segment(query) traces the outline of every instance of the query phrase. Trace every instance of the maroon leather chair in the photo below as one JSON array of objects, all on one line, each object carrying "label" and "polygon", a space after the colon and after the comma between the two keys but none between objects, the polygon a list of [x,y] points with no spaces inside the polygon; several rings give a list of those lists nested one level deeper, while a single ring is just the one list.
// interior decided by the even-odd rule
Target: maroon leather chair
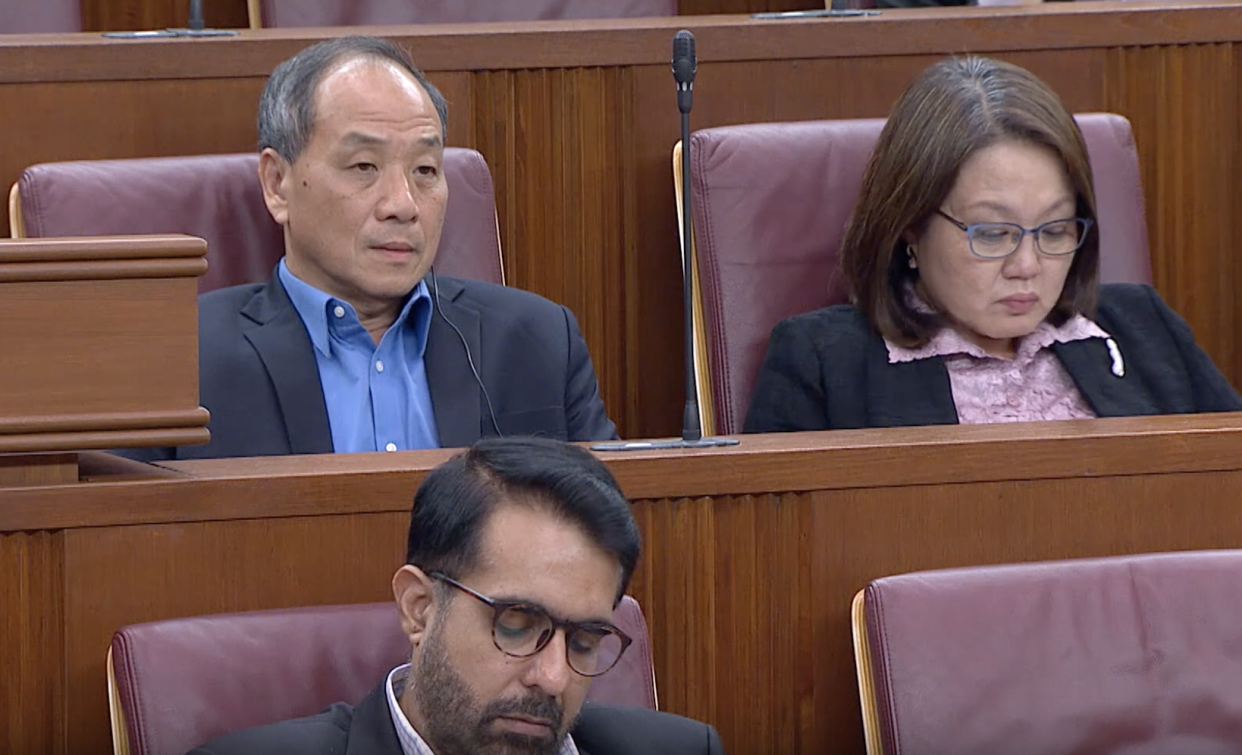
[{"label": "maroon leather chair", "polygon": [[[181,755],[200,744],[228,732],[317,713],[334,702],[358,703],[393,667],[409,661],[410,645],[400,628],[394,602],[260,611],[169,620],[124,627],[114,635],[108,658],[114,749],[117,755]],[[600,703],[656,708],[654,670],[645,619],[637,602],[627,595],[614,613],[614,622],[635,640],[616,667],[593,681],[588,699]]]},{"label": "maroon leather chair", "polygon": [[0,34],[27,33],[73,33],[82,31],[80,0],[0,0]]},{"label": "maroon leather chair", "polygon": [[[237,284],[267,281],[284,251],[283,230],[268,214],[257,175],[258,154],[232,154],[47,163],[33,166],[23,171],[15,188],[17,200],[10,205],[18,214],[10,219],[15,236],[38,237],[183,233],[207,239],[209,271],[198,280],[200,293]],[[442,274],[503,284],[493,182],[483,155],[471,149],[447,148],[443,162],[450,193],[435,269]]]},{"label": "maroon leather chair", "polygon": [[[740,432],[772,327],[787,317],[845,301],[845,292],[837,276],[837,255],[861,185],[862,176],[885,121],[881,119],[757,124],[699,130],[690,136],[693,227],[709,370],[699,381],[709,383],[715,434]],[[1112,113],[1075,116],[1087,145],[1094,175],[1101,240],[1101,279],[1105,282],[1151,282],[1146,220],[1136,152],[1128,120]]]},{"label": "maroon leather chair", "polygon": [[854,601],[854,630],[869,755],[1139,755],[1200,755],[1242,752],[1242,550],[1148,555],[919,572],[875,580]]},{"label": "maroon leather chair", "polygon": [[249,0],[251,27],[265,28],[487,22],[508,22],[563,19],[594,19],[663,16],[675,16],[678,12],[677,0],[320,0],[313,2],[302,0]]}]

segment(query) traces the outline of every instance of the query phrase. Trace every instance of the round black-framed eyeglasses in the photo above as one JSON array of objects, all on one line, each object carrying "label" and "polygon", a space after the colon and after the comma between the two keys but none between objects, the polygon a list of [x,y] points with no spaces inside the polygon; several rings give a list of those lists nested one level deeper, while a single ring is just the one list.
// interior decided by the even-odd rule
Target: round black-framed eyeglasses
[{"label": "round black-framed eyeglasses", "polygon": [[439,572],[430,572],[427,576],[450,585],[482,602],[494,611],[492,635],[496,648],[510,657],[525,658],[537,654],[549,644],[558,628],[564,631],[567,663],[574,672],[586,677],[600,676],[614,667],[633,640],[616,626],[606,622],[573,622],[555,619],[543,607],[530,603],[494,600]]}]

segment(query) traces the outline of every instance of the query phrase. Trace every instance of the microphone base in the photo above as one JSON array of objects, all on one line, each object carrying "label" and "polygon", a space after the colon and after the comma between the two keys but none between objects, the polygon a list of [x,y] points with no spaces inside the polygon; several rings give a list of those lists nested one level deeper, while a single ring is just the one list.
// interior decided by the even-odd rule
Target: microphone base
[{"label": "microphone base", "polygon": [[214,37],[237,36],[239,31],[227,29],[212,29],[210,28],[202,29],[176,28],[164,29],[168,35],[176,37]]},{"label": "microphone base", "polygon": [[697,440],[686,440],[681,438],[644,441],[627,441],[600,443],[592,444],[589,448],[594,451],[628,451],[651,450],[684,449],[696,449],[739,445],[741,440],[735,438],[719,437],[704,437]]}]

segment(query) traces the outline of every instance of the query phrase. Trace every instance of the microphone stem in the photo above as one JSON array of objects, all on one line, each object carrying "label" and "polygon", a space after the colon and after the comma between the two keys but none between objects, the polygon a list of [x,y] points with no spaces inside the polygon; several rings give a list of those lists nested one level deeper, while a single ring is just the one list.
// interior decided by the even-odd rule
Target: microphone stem
[{"label": "microphone stem", "polygon": [[697,395],[696,365],[694,354],[694,328],[692,246],[690,150],[689,143],[689,108],[681,113],[681,136],[682,150],[681,154],[682,200],[682,238],[684,319],[685,323],[684,332],[686,402],[683,419],[683,441],[698,441],[703,437]]}]

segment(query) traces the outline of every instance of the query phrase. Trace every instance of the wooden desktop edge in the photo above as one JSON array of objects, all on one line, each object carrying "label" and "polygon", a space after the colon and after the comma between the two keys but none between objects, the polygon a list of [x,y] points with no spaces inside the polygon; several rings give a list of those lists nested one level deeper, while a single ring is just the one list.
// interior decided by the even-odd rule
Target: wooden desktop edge
[{"label": "wooden desktop edge", "polygon": [[[1023,480],[1212,472],[1242,469],[1242,413],[983,426],[948,426],[746,436],[737,448],[657,453],[641,451],[604,456],[629,497],[633,500],[725,496]],[[450,449],[434,451],[164,462],[147,479],[99,477],[97,482],[67,486],[0,489],[0,531],[57,529],[66,527],[232,520],[409,511],[414,491],[429,470],[457,452]]]},{"label": "wooden desktop edge", "polygon": [[[872,18],[760,20],[744,15],[481,24],[356,27],[355,32],[389,37],[406,45],[427,72],[504,70],[630,65],[668,65],[671,34],[686,27],[698,35],[699,62],[795,59],[955,53],[962,51],[1039,50],[1238,41],[1242,30],[1236,22],[1236,3],[1082,2],[975,8],[887,9]],[[332,29],[242,29],[236,38],[109,40],[95,33],[0,36],[0,83],[266,77],[275,65],[311,43],[339,35]],[[220,54],[218,45],[230,45],[227,55]]]}]

